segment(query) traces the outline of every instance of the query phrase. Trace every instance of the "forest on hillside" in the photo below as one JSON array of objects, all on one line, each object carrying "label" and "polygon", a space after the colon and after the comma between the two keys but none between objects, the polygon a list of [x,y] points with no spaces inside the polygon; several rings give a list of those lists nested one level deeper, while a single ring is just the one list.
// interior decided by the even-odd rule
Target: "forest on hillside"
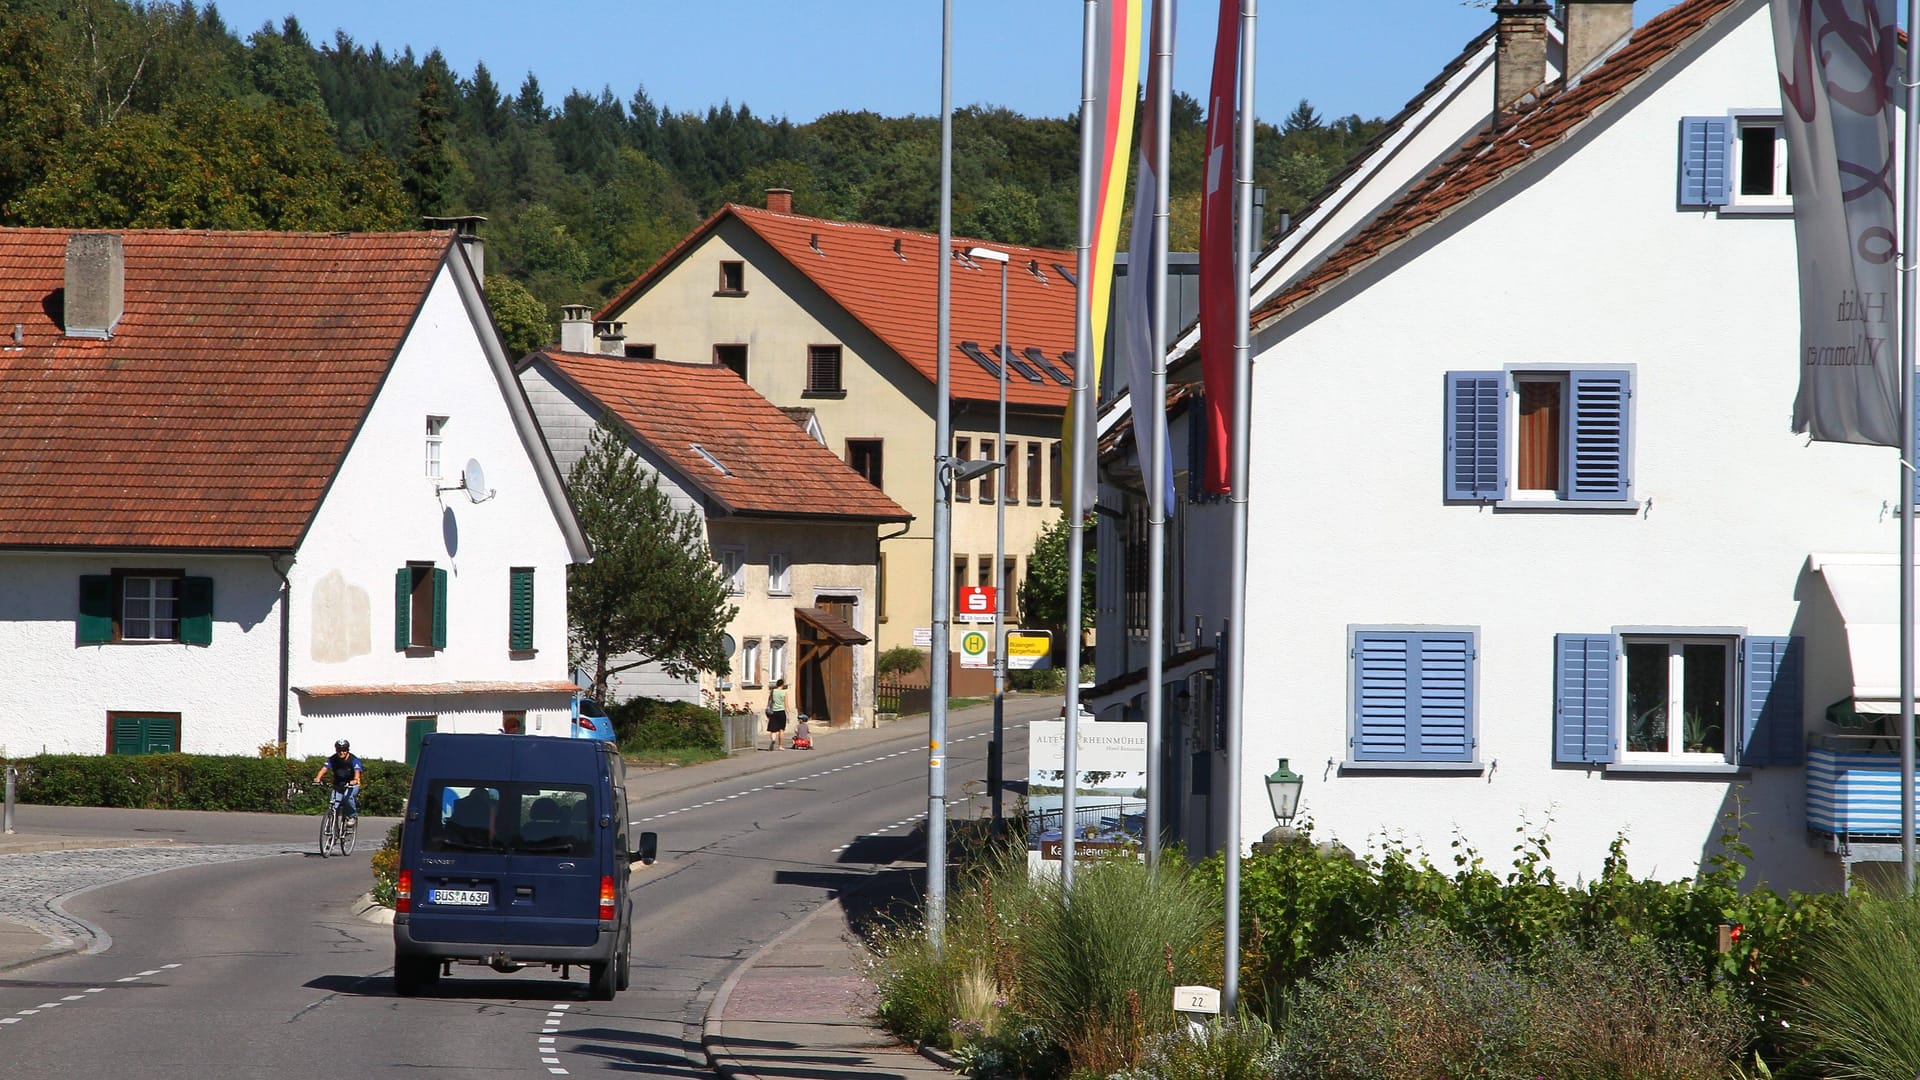
[{"label": "forest on hillside", "polygon": [[[762,205],[767,187],[790,188],[797,213],[932,231],[938,223],[939,118],[840,111],[800,124],[732,102],[676,113],[635,86],[628,97],[571,87],[555,102],[531,72],[510,90],[481,62],[468,74],[452,72],[439,52],[363,46],[343,31],[316,43],[292,17],[250,30],[227,27],[213,3],[107,0],[0,0],[0,224],[82,228],[152,227],[334,231],[418,228],[422,216],[486,215],[490,301],[513,348],[549,340],[561,303],[600,304],[726,201]],[[1079,150],[1076,118],[1029,118],[1001,108],[973,105],[953,118],[955,234],[1004,242],[1068,248],[1075,243]],[[1304,205],[1383,125],[1357,116],[1326,122],[1304,101],[1279,124],[1256,125],[1256,181],[1266,189],[1269,227]],[[1179,94],[1172,109],[1172,249],[1195,246],[1205,118],[1197,101]]]}]

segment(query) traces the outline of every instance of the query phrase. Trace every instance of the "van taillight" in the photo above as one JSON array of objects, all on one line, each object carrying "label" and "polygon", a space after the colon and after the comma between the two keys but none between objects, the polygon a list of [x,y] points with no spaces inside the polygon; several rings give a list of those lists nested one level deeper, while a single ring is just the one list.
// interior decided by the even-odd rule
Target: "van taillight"
[{"label": "van taillight", "polygon": [[399,870],[396,886],[395,913],[408,913],[411,909],[412,871],[407,869]]},{"label": "van taillight", "polygon": [[598,914],[602,921],[612,921],[615,917],[616,894],[614,880],[611,876],[601,877]]}]

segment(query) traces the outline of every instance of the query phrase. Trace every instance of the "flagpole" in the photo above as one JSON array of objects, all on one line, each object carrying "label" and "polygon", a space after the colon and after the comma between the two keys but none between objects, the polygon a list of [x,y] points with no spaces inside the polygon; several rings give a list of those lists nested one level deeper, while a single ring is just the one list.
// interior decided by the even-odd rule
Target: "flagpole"
[{"label": "flagpole", "polygon": [[1088,477],[1085,465],[1091,403],[1092,341],[1091,310],[1093,267],[1094,197],[1096,148],[1100,135],[1095,129],[1095,64],[1098,0],[1085,0],[1083,11],[1083,62],[1080,125],[1081,146],[1076,285],[1074,385],[1071,392],[1072,436],[1069,495],[1062,503],[1069,520],[1069,558],[1066,625],[1067,669],[1063,748],[1061,878],[1062,888],[1071,892],[1075,857],[1074,816],[1076,808],[1078,727],[1084,551],[1085,513],[1082,503]]},{"label": "flagpole", "polygon": [[1225,848],[1226,901],[1223,1012],[1228,1018],[1236,1015],[1238,1001],[1241,841],[1246,615],[1251,364],[1248,290],[1252,249],[1254,122],[1255,29],[1257,0],[1241,0],[1241,17],[1238,148],[1236,152],[1234,406],[1231,443],[1231,539],[1225,732],[1227,747],[1227,832]]},{"label": "flagpole", "polygon": [[1167,456],[1165,413],[1166,383],[1167,268],[1168,256],[1172,45],[1173,41],[1173,0],[1155,0],[1150,84],[1155,87],[1153,143],[1149,149],[1155,178],[1152,266],[1147,269],[1151,283],[1150,354],[1152,360],[1151,401],[1144,402],[1134,393],[1133,410],[1150,409],[1147,479],[1149,514],[1148,648],[1147,669],[1146,784],[1147,800],[1144,832],[1147,866],[1157,866],[1162,840],[1163,799],[1162,736],[1164,731],[1165,575],[1165,530],[1167,518]]},{"label": "flagpole", "polygon": [[952,0],[944,0],[942,18],[940,191],[937,287],[935,480],[933,492],[933,531],[928,783],[926,878],[926,922],[929,940],[937,957],[943,955],[947,867],[946,783],[943,763],[949,684],[949,625],[952,609],[952,582],[950,578],[952,448],[950,408],[950,312],[952,128],[951,85]]},{"label": "flagpole", "polygon": [[1914,523],[1916,439],[1916,305],[1917,285],[1915,261],[1920,249],[1915,243],[1916,224],[1920,222],[1920,191],[1915,172],[1920,169],[1920,146],[1916,146],[1916,118],[1920,116],[1920,50],[1912,35],[1920,23],[1920,0],[1909,0],[1905,78],[1903,227],[1905,242],[1901,265],[1901,385],[1902,415],[1900,554],[1901,833],[1903,882],[1907,894],[1915,892],[1915,868],[1914,623]]}]

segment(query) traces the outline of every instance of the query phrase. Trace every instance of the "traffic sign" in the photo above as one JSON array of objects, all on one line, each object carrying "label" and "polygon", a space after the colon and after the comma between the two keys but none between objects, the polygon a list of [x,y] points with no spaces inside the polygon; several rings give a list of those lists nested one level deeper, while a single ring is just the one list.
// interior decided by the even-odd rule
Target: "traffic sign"
[{"label": "traffic sign", "polygon": [[968,630],[960,635],[961,668],[990,668],[991,664],[988,655],[989,633],[978,630]]},{"label": "traffic sign", "polygon": [[1006,666],[1008,670],[1042,670],[1051,667],[1051,632],[1042,630],[1008,630],[1006,637]]},{"label": "traffic sign", "polygon": [[956,620],[962,622],[992,622],[996,612],[996,590],[994,586],[960,586],[957,592],[957,607]]}]

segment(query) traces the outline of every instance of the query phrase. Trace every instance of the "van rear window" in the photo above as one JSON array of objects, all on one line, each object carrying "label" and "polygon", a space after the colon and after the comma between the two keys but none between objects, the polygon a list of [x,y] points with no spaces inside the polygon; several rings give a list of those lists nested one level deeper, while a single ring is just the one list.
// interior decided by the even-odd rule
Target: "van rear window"
[{"label": "van rear window", "polygon": [[595,824],[590,790],[585,786],[526,783],[482,783],[470,781],[436,781],[428,790],[429,812],[424,815],[423,850],[437,852],[477,852],[537,856],[582,856],[592,853]]}]

